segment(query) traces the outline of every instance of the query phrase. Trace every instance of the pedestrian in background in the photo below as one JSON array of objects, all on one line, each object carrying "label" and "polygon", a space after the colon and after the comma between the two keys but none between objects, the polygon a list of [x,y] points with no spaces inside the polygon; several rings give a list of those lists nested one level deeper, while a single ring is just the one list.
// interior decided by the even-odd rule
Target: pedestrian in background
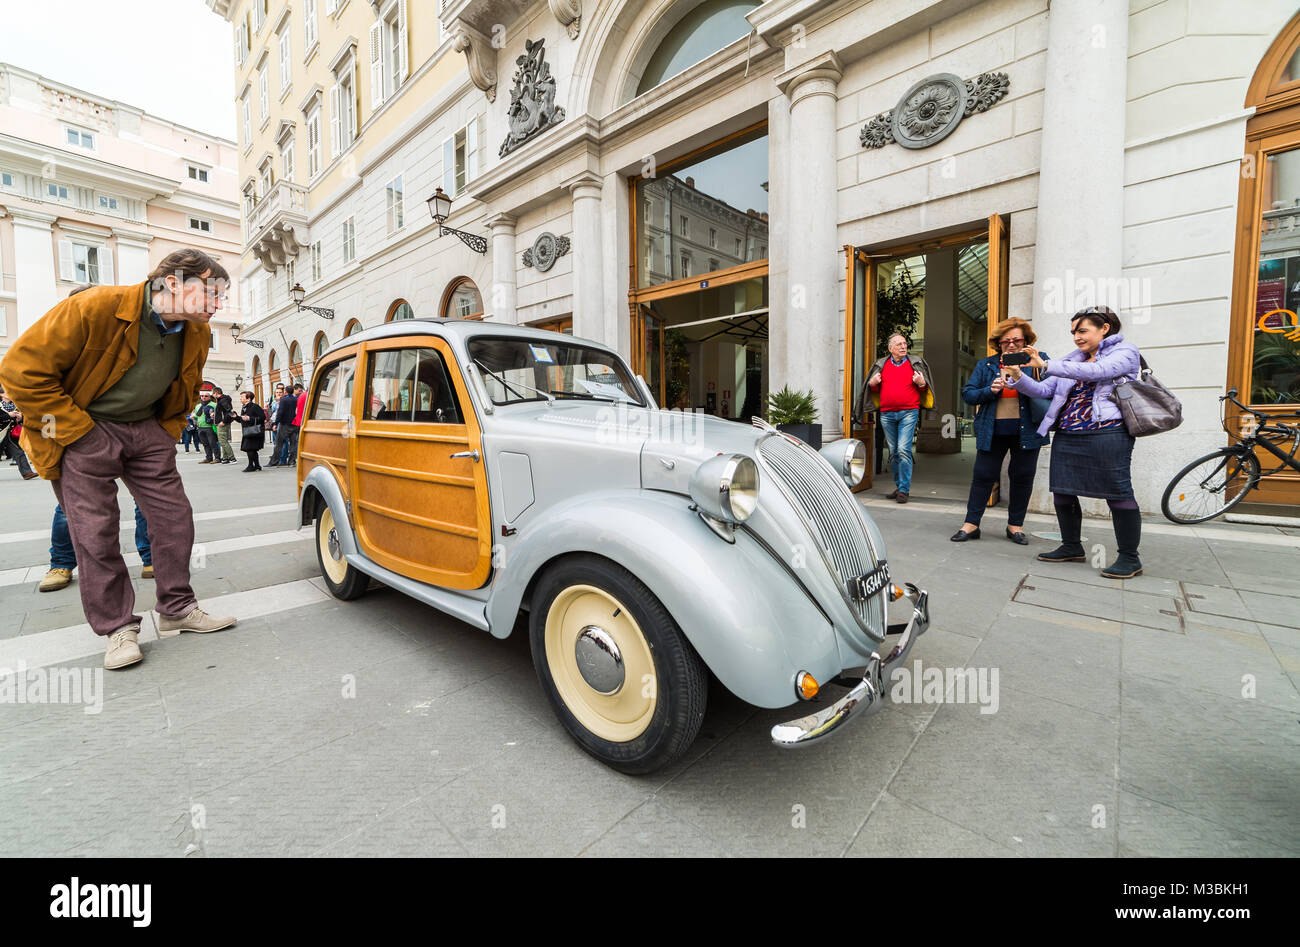
[{"label": "pedestrian in background", "polygon": [[272,461],[268,466],[286,466],[290,448],[290,442],[293,432],[293,420],[296,414],[296,400],[291,389],[285,389],[277,403],[274,416],[276,433],[274,453]]},{"label": "pedestrian in background", "polygon": [[192,443],[197,451],[200,449],[198,442],[197,427],[192,416],[187,416],[186,421],[186,425],[182,433],[182,442],[186,453],[190,452],[190,447]]},{"label": "pedestrian in background", "polygon": [[242,404],[240,417],[242,434],[240,450],[248,455],[248,463],[242,472],[251,472],[263,470],[257,454],[265,446],[265,432],[266,414],[262,407],[255,402],[254,395],[252,391],[245,391],[240,394]]},{"label": "pedestrian in background", "polygon": [[191,415],[195,422],[198,433],[199,441],[205,452],[205,459],[200,464],[220,463],[220,449],[217,439],[215,428],[215,407],[211,398],[211,392],[208,388],[200,391],[200,400]]},{"label": "pedestrian in background", "polygon": [[39,474],[32,470],[27,455],[20,445],[19,439],[22,431],[22,414],[14,403],[5,396],[4,389],[0,389],[0,423],[3,427],[3,433],[0,437],[0,454],[11,459],[19,468],[20,474],[25,481],[36,478]]},{"label": "pedestrian in background", "polygon": [[[51,530],[50,564],[47,573],[38,586],[38,591],[45,592],[61,590],[70,584],[77,560],[66,517],[60,504],[56,503]],[[135,522],[134,541],[142,562],[141,578],[153,578],[154,574],[147,522],[137,503],[134,512]]]},{"label": "pedestrian in background", "polygon": [[908,356],[909,342],[901,333],[893,333],[888,340],[889,355],[878,359],[868,371],[868,379],[859,397],[857,416],[865,420],[867,397],[879,411],[880,423],[888,445],[895,489],[885,497],[904,504],[909,501],[913,464],[913,444],[921,409],[934,407],[932,372],[924,359]]},{"label": "pedestrian in background", "polygon": [[288,453],[286,462],[288,466],[296,466],[297,450],[302,421],[303,412],[306,402],[304,387],[301,383],[295,383],[293,387],[294,405],[294,415],[290,425]]},{"label": "pedestrian in background", "polygon": [[212,617],[199,607],[190,584],[189,566],[194,536],[193,512],[176,465],[176,443],[198,391],[211,341],[210,319],[219,308],[230,276],[218,263],[200,250],[183,248],[164,257],[143,283],[127,286],[98,286],[60,302],[14,341],[0,364],[0,381],[25,415],[50,419],[40,432],[24,431],[23,446],[39,474],[50,481],[66,516],[81,572],[80,595],[89,627],[106,641],[104,667],[116,670],[143,660],[138,641],[141,617],[132,613],[136,601],[119,542],[118,478],[123,480],[149,520],[152,558],[157,572],[156,604],[158,637],[171,637],[184,631],[211,632],[235,625],[235,617]]},{"label": "pedestrian in background", "polygon": [[1016,356],[1038,340],[1029,322],[1018,318],[1009,318],[994,325],[989,340],[990,348],[996,353],[978,362],[963,390],[963,401],[977,407],[974,425],[977,448],[965,522],[951,540],[961,542],[980,538],[980,523],[993,488],[1000,480],[1003,459],[1009,454],[1010,493],[1006,537],[1022,546],[1028,543],[1023,527],[1033,486],[1039,451],[1050,439],[1036,432],[1048,406],[1046,400],[1033,398],[1006,385],[1009,369],[1002,365],[1003,356]]},{"label": "pedestrian in background", "polygon": [[1083,561],[1081,495],[1107,500],[1117,544],[1117,558],[1100,575],[1120,580],[1142,574],[1138,550],[1141,533],[1141,515],[1131,485],[1131,462],[1134,440],[1124,425],[1120,409],[1111,396],[1118,380],[1138,377],[1141,360],[1137,347],[1123,339],[1119,317],[1107,306],[1095,306],[1077,312],[1070,323],[1076,349],[1059,359],[1048,359],[1031,346],[1025,348],[1031,355],[1030,367],[1046,370],[1042,383],[1013,367],[1008,385],[1033,397],[1052,399],[1037,433],[1045,434],[1056,426],[1051,453],[1050,483],[1062,539],[1061,546],[1036,558],[1049,562]]},{"label": "pedestrian in background", "polygon": [[273,396],[265,407],[267,427],[273,436],[270,458],[267,467],[278,466],[276,461],[280,446],[280,434],[277,422],[278,406],[284,395],[285,387],[282,383],[276,383]]},{"label": "pedestrian in background", "polygon": [[234,415],[231,397],[225,395],[220,387],[214,387],[213,391],[214,403],[214,425],[220,450],[220,463],[234,463],[236,460],[230,439],[231,427]]}]

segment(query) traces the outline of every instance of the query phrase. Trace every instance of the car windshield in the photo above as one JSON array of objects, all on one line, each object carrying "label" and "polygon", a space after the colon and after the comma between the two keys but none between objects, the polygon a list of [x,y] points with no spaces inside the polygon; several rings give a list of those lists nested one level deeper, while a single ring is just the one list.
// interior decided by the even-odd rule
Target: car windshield
[{"label": "car windshield", "polygon": [[525,401],[545,400],[548,395],[556,399],[595,400],[643,404],[635,382],[622,361],[611,353],[569,342],[519,338],[479,337],[467,343],[470,357],[479,368],[493,403],[499,405]]}]

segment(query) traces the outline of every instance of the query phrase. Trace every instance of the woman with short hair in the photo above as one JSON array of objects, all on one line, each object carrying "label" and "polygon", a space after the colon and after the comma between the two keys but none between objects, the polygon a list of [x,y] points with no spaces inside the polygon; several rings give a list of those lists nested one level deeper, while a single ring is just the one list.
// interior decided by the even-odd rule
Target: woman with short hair
[{"label": "woman with short hair", "polygon": [[1002,365],[1003,356],[1021,353],[1038,340],[1029,322],[1018,318],[1009,318],[998,323],[990,330],[989,345],[993,354],[977,363],[962,393],[964,402],[978,407],[974,422],[977,449],[965,523],[950,540],[961,542],[980,538],[980,522],[992,490],[999,482],[1003,459],[1010,453],[1009,473],[1010,489],[1006,537],[1021,546],[1028,543],[1023,527],[1033,486],[1039,450],[1050,439],[1036,430],[1048,404],[1006,385],[1010,367]]},{"label": "woman with short hair", "polygon": [[240,393],[241,405],[239,416],[242,428],[240,450],[248,455],[248,463],[242,472],[252,472],[262,470],[257,454],[265,445],[265,432],[266,414],[262,407],[256,403],[253,391],[244,391]]},{"label": "woman with short hair", "polygon": [[1141,531],[1141,517],[1131,484],[1131,461],[1134,439],[1125,426],[1118,406],[1111,396],[1119,380],[1137,378],[1142,360],[1137,347],[1123,339],[1119,317],[1108,307],[1097,306],[1078,311],[1071,321],[1071,331],[1076,349],[1059,359],[1047,359],[1031,346],[1025,347],[1031,356],[1030,367],[1044,369],[1047,377],[1041,382],[1014,368],[1008,385],[1023,393],[1052,400],[1037,433],[1044,434],[1055,427],[1051,454],[1050,483],[1062,539],[1060,547],[1036,558],[1046,562],[1084,561],[1086,557],[1081,541],[1082,513],[1079,496],[1105,499],[1109,505],[1117,544],[1117,559],[1100,574],[1118,580],[1142,574],[1138,553]]}]

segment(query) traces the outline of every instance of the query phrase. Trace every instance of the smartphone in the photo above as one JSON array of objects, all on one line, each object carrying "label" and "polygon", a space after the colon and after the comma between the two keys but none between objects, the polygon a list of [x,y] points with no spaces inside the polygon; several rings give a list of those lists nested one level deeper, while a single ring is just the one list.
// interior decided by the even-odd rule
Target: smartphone
[{"label": "smartphone", "polygon": [[1031,358],[1030,354],[1025,352],[1018,352],[1014,353],[1009,353],[1001,356],[1001,365],[1006,366],[1018,366],[1030,364]]}]

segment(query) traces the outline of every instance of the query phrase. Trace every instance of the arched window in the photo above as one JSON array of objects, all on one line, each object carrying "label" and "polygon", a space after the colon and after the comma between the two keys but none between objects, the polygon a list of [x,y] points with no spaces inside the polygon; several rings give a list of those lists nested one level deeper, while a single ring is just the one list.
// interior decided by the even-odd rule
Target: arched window
[{"label": "arched window", "polygon": [[645,64],[635,95],[639,96],[750,33],[751,26],[744,16],[760,4],[754,0],[707,0],[684,15],[662,36],[656,49]]},{"label": "arched window", "polygon": [[262,388],[263,384],[262,375],[262,369],[260,357],[255,355],[253,358],[251,370],[252,380],[251,390],[253,390],[256,402],[260,404],[262,401]]},{"label": "arched window", "polygon": [[473,281],[466,277],[461,277],[451,282],[444,293],[441,311],[443,318],[470,319],[482,320],[483,316],[483,304],[481,295]]},{"label": "arched window", "polygon": [[387,315],[385,321],[393,321],[414,319],[415,315],[412,306],[404,299],[398,299],[391,304]]},{"label": "arched window", "polygon": [[273,389],[276,383],[280,381],[280,372],[278,355],[273,349],[268,356],[269,366],[269,380]]},{"label": "arched window", "polygon": [[1239,195],[1232,343],[1229,356],[1229,385],[1239,387],[1241,401],[1266,410],[1275,406],[1293,412],[1300,406],[1300,18],[1299,14],[1288,23],[1265,54],[1249,86],[1245,104],[1255,110],[1248,121]]},{"label": "arched window", "polygon": [[288,371],[289,377],[286,382],[293,382],[300,381],[303,376],[302,353],[301,347],[296,340],[290,345]]},{"label": "arched window", "polygon": [[363,327],[359,320],[352,318],[346,326],[344,335],[347,337],[354,335],[362,330]]},{"label": "arched window", "polygon": [[318,361],[324,354],[329,346],[326,334],[322,331],[317,333],[313,343],[313,357],[314,361]]}]

